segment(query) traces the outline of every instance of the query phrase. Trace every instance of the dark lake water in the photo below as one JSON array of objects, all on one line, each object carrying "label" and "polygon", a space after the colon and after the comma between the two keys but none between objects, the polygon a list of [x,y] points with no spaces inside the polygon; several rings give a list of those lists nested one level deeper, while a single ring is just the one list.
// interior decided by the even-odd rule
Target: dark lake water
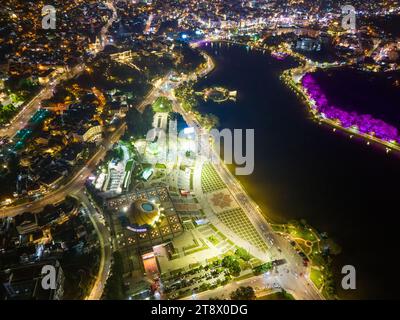
[{"label": "dark lake water", "polygon": [[339,132],[334,133],[331,128],[320,125],[311,119],[305,107],[279,79],[281,71],[296,64],[291,60],[277,61],[262,52],[247,50],[243,47],[214,44],[202,47],[213,56],[217,65],[216,70],[198,84],[199,88],[217,85],[238,90],[238,101],[219,104],[211,102],[201,102],[200,111],[213,113],[220,118],[220,128],[255,128],[255,170],[252,175],[239,177],[251,196],[263,209],[267,216],[275,221],[284,222],[291,219],[304,219],[320,231],[327,232],[342,248],[342,253],[335,258],[335,273],[339,288],[341,267],[346,264],[355,265],[357,272],[357,291],[338,290],[341,298],[370,299],[399,298],[398,287],[400,283],[396,262],[399,249],[398,239],[400,223],[400,214],[398,207],[400,172],[400,157],[388,154],[378,146],[367,146],[365,141],[355,139]]},{"label": "dark lake water", "polygon": [[333,104],[349,112],[354,111],[360,114],[371,114],[374,118],[382,120],[400,129],[400,72],[382,73],[368,73],[348,68],[350,69],[335,69],[320,71],[316,72],[314,76],[317,81],[327,96],[328,100]]}]

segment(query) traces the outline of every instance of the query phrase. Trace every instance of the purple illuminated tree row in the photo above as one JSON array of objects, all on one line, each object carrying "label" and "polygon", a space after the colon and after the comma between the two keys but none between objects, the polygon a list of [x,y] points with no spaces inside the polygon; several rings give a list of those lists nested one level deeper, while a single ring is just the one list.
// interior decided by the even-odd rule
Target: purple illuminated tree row
[{"label": "purple illuminated tree row", "polygon": [[311,74],[307,73],[302,79],[302,84],[311,99],[315,100],[315,109],[329,119],[339,121],[342,127],[348,128],[356,126],[361,133],[369,134],[386,141],[395,141],[400,143],[400,137],[397,129],[381,120],[373,118],[370,114],[358,114],[355,112],[348,112],[343,110],[336,106],[329,104],[326,96]]}]

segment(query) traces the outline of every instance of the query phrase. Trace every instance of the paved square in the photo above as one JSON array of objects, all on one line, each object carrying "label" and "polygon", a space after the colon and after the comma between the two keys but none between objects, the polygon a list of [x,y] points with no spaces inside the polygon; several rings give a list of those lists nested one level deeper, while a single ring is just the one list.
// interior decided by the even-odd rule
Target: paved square
[{"label": "paved square", "polygon": [[210,205],[212,209],[215,213],[220,213],[224,211],[231,210],[236,209],[234,208],[239,208],[239,206],[232,196],[228,189],[223,189],[221,190],[215,191],[206,195],[207,196],[207,200]]},{"label": "paved square", "polygon": [[239,237],[255,246],[259,249],[266,252],[268,248],[264,241],[253,226],[243,210],[239,208],[218,213],[217,216],[218,218]]},{"label": "paved square", "polygon": [[203,166],[201,174],[201,184],[203,193],[207,193],[226,188],[226,186],[214,168],[210,163],[207,163],[203,165]]}]

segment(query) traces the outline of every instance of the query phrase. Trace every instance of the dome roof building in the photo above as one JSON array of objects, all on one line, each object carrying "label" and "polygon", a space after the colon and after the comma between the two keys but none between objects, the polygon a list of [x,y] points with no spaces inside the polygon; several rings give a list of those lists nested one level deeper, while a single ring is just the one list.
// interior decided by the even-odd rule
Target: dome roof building
[{"label": "dome roof building", "polygon": [[127,210],[126,215],[129,221],[131,229],[149,229],[159,220],[160,216],[160,211],[157,205],[147,200],[138,200],[133,202]]}]

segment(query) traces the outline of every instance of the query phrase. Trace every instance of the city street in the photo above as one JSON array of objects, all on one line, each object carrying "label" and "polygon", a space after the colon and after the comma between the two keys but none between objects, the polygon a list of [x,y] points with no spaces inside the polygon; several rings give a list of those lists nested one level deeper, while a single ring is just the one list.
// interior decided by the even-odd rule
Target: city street
[{"label": "city street", "polygon": [[83,206],[86,210],[92,222],[98,236],[100,244],[101,255],[98,274],[95,282],[90,293],[86,298],[86,300],[97,300],[101,299],[106,282],[110,273],[112,261],[112,249],[110,241],[111,237],[108,228],[104,222],[100,221],[101,215],[101,210],[97,209],[95,204],[91,202],[85,194],[81,192],[74,194],[80,201]]},{"label": "city street", "polygon": [[2,208],[0,215],[0,218],[8,217],[17,215],[27,211],[34,212],[40,211],[45,206],[49,204],[54,204],[64,200],[67,195],[75,192],[83,187],[86,180],[91,173],[96,167],[99,162],[103,159],[107,151],[111,149],[114,143],[118,142],[125,130],[125,124],[123,124],[114,132],[110,138],[104,141],[99,149],[86,164],[83,168],[82,168],[64,185],[60,186],[56,189],[51,191],[37,200],[26,204],[26,203],[15,206]]},{"label": "city street", "polygon": [[240,287],[250,286],[254,289],[256,296],[262,295],[267,292],[269,294],[280,291],[279,276],[272,274],[262,274],[264,275],[255,276],[242,280],[238,281],[234,281],[224,286],[218,287],[218,288],[191,295],[184,298],[181,300],[207,300],[212,299],[217,297],[221,299],[230,299],[230,294],[236,290]]}]

